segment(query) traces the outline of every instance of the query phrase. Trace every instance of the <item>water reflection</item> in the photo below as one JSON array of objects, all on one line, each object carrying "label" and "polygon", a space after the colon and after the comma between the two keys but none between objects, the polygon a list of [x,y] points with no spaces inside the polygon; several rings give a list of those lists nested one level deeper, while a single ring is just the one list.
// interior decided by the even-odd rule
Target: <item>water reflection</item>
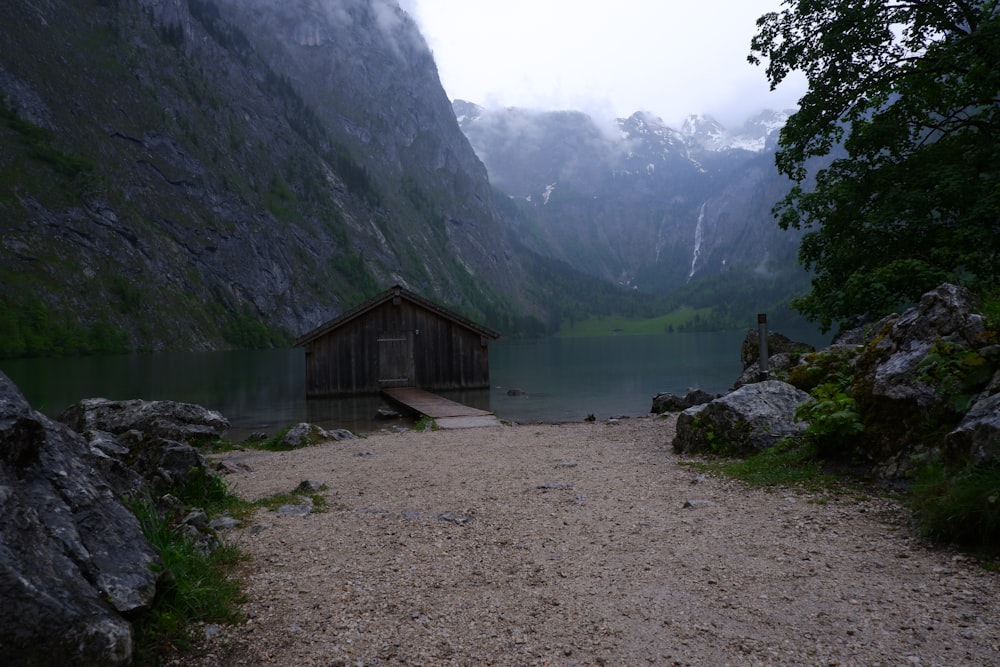
[{"label": "water reflection", "polygon": [[[172,400],[194,403],[222,412],[234,426],[229,436],[238,440],[253,432],[274,433],[293,422],[308,421],[329,428],[345,428],[364,434],[393,424],[375,420],[376,411],[389,405],[377,395],[307,400],[305,396],[304,352],[300,349],[283,350],[149,354],[66,359],[0,360],[0,368],[19,386],[32,406],[53,417],[81,398]],[[500,418],[522,423],[578,421],[593,413],[598,420],[613,416],[638,416],[648,413],[652,397],[661,390],[682,393],[695,386],[715,394],[727,390],[740,372],[739,350],[744,331],[703,334],[673,334],[574,339],[550,339],[496,342],[490,345],[491,390],[442,392],[447,398],[496,413]],[[819,345],[826,344],[816,333],[800,332],[789,337]]]}]

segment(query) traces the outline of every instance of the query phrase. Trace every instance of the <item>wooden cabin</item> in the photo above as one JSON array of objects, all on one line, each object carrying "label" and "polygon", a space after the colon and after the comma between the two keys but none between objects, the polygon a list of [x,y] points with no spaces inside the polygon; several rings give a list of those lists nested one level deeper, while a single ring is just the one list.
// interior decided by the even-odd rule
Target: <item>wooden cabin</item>
[{"label": "wooden cabin", "polygon": [[307,397],[316,397],[378,392],[385,388],[411,386],[432,391],[489,387],[488,341],[500,335],[397,285],[298,338],[294,344],[305,348]]}]

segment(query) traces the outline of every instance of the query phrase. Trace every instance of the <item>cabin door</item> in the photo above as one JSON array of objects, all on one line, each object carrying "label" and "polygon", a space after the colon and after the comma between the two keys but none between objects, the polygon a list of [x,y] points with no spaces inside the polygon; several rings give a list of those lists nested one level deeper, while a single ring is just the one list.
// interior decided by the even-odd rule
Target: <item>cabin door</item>
[{"label": "cabin door", "polygon": [[415,386],[413,343],[413,337],[412,332],[386,332],[378,337],[378,361],[379,383],[380,387],[390,387]]}]

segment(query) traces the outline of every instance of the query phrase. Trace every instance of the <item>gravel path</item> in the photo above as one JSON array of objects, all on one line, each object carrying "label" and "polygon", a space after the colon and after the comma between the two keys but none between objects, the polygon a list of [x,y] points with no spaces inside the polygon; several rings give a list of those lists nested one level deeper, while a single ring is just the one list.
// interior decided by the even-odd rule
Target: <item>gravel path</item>
[{"label": "gravel path", "polygon": [[758,491],[684,467],[670,448],[674,420],[643,418],[608,424],[527,425],[378,435],[285,453],[235,452],[226,457],[250,467],[229,477],[237,493],[250,500],[292,490],[304,479],[326,482],[327,511],[292,517],[262,510],[246,528],[229,534],[252,558],[246,568],[249,622],[223,629],[208,642],[201,665],[910,665],[1000,665],[1000,578],[955,552],[929,548],[912,535],[907,512],[889,499],[855,497],[815,497],[790,491]]}]

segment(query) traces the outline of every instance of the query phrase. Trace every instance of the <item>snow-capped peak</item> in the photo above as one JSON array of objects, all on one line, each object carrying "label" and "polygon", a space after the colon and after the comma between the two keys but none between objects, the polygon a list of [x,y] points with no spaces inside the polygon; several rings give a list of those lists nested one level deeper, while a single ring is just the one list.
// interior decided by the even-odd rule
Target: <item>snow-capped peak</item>
[{"label": "snow-capped peak", "polygon": [[793,111],[781,111],[765,110],[748,120],[738,132],[731,132],[710,116],[698,114],[689,116],[682,125],[681,134],[690,145],[709,151],[742,150],[753,152],[761,152],[774,145],[777,134],[787,121]]}]

